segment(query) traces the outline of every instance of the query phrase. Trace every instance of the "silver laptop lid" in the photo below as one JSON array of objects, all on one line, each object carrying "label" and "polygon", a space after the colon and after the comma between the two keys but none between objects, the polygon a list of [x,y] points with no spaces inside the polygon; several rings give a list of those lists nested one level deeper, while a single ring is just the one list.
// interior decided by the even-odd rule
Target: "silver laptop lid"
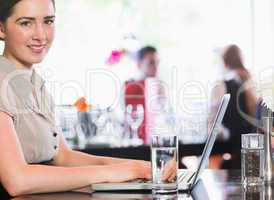
[{"label": "silver laptop lid", "polygon": [[215,117],[214,122],[211,128],[210,133],[207,139],[206,144],[203,151],[199,165],[197,171],[194,176],[193,183],[192,181],[191,185],[194,185],[197,181],[201,173],[205,168],[211,152],[218,133],[225,113],[230,99],[230,94],[225,94],[222,99],[221,103],[218,109],[218,111]]}]

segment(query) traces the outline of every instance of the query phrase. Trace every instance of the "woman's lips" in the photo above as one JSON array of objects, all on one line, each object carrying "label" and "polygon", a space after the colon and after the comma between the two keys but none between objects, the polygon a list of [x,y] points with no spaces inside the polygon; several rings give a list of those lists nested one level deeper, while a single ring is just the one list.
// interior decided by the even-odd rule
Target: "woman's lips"
[{"label": "woman's lips", "polygon": [[32,52],[37,54],[42,53],[46,46],[47,45],[30,45],[28,46]]}]

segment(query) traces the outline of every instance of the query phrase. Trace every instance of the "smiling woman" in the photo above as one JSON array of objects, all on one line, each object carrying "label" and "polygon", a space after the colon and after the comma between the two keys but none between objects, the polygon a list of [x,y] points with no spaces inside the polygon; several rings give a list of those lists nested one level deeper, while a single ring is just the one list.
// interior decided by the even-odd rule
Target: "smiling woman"
[{"label": "smiling woman", "polygon": [[0,182],[11,196],[16,196],[24,194],[67,191],[88,186],[93,183],[106,182],[119,182],[139,178],[145,178],[149,179],[151,176],[151,170],[149,162],[133,160],[128,160],[90,155],[71,150],[67,145],[63,136],[56,126],[54,118],[54,108],[51,97],[46,90],[44,81],[35,71],[33,64],[40,63],[46,55],[52,44],[54,37],[54,30],[55,10],[54,1],[50,0],[0,0],[0,37],[4,43],[4,52],[0,59],[0,178]]},{"label": "smiling woman", "polygon": [[8,47],[4,49],[4,56],[16,64],[21,67],[31,67],[33,63],[40,63],[48,51],[51,45],[54,38],[54,23],[55,13],[54,0],[49,4],[41,3],[37,5],[30,1],[23,1],[15,0],[8,3],[10,1],[3,1],[3,5],[1,14],[0,19],[3,23],[1,23],[1,31],[0,36],[5,42],[6,47]]}]

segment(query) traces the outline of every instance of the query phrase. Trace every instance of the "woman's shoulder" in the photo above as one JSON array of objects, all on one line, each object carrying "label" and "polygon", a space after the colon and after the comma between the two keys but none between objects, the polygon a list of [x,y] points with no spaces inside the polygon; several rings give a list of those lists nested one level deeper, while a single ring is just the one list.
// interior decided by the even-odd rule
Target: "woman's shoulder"
[{"label": "woman's shoulder", "polygon": [[[10,62],[9,60],[2,56],[0,56],[0,109],[2,109],[11,110],[15,112],[15,105],[18,105],[18,102],[22,101],[22,100],[24,96],[23,95],[31,92],[31,89],[27,90],[25,86],[30,84],[22,75],[21,71],[16,69],[15,65]],[[14,109],[9,109],[12,108]]]},{"label": "woman's shoulder", "polygon": [[2,87],[5,86],[3,85],[10,86],[11,80],[14,78],[12,77],[14,73],[12,73],[16,68],[9,60],[2,56],[0,56],[0,86]]},{"label": "woman's shoulder", "polygon": [[9,61],[2,56],[0,56],[0,111],[6,113],[15,119],[16,113],[17,113],[16,106],[16,94],[14,90],[14,87],[12,87],[11,80],[12,80],[11,73],[13,69],[13,67],[11,63],[9,63]]},{"label": "woman's shoulder", "polygon": [[21,98],[23,98],[31,93],[32,89],[32,84],[30,80],[32,70],[18,69],[17,70],[16,66],[3,56],[0,56],[0,92],[3,91],[9,92],[11,95],[15,95]]},{"label": "woman's shoulder", "polygon": [[16,69],[15,65],[8,60],[8,59],[3,56],[0,55],[0,73],[4,75],[6,75],[15,70]]},{"label": "woman's shoulder", "polygon": [[14,94],[14,90],[11,84],[13,78],[12,77],[12,70],[13,66],[2,56],[0,56],[0,96],[3,97],[7,96],[7,93],[12,94]]}]

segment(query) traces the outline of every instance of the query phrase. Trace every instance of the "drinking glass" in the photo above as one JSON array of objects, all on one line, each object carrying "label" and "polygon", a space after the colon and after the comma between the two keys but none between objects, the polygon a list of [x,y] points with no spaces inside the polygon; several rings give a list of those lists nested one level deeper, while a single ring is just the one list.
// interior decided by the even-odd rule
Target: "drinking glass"
[{"label": "drinking glass", "polygon": [[[152,198],[150,199],[155,200],[177,200],[182,198],[179,198],[179,194],[177,193],[160,194],[156,193],[152,193]],[[186,197],[184,198],[181,199],[187,200],[191,199]]]},{"label": "drinking glass", "polygon": [[177,192],[177,182],[178,160],[178,140],[176,135],[167,135],[156,134],[152,135],[151,152],[152,174],[152,183],[153,181],[152,187],[154,193],[172,193]]},{"label": "drinking glass", "polygon": [[126,108],[126,120],[127,122],[130,127],[131,132],[130,137],[132,141],[133,145],[140,145],[144,142],[138,137],[138,129],[142,123],[144,119],[144,109],[142,105],[140,104],[136,105],[129,104]]}]

